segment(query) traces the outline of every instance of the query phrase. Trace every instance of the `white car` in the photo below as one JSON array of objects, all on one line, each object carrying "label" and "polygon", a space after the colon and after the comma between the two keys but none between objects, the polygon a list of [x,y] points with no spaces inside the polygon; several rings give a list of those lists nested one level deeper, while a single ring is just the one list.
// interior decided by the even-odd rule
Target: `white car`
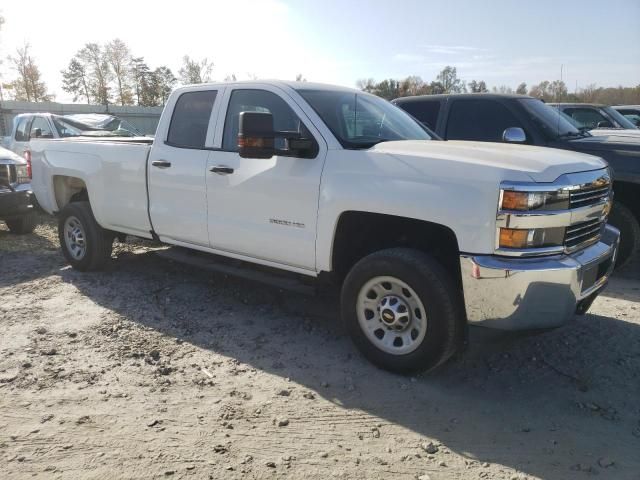
[{"label": "white car", "polygon": [[145,137],[142,133],[126,121],[112,115],[104,114],[85,114],[59,115],[48,113],[25,113],[14,116],[10,136],[3,137],[3,146],[28,160],[30,155],[30,141],[36,139],[52,139],[83,136],[93,137],[102,136]]},{"label": "white car", "polygon": [[[272,267],[260,275],[292,275],[297,279],[340,283],[342,315],[356,345],[374,363],[396,372],[437,367],[461,347],[468,324],[507,329],[555,328],[586,310],[607,283],[617,252],[619,232],[605,223],[611,203],[611,177],[606,163],[600,158],[568,151],[507,144],[436,140],[430,132],[402,110],[380,98],[352,89],[307,83],[274,81],[210,84],[182,87],[171,94],[153,140],[73,139],[33,141],[34,191],[42,208],[58,215],[61,248],[70,265],[79,270],[99,270],[110,258],[113,239],[127,233],[191,250],[244,261],[247,269],[253,264]],[[212,257],[206,255],[194,264],[210,263]]]}]

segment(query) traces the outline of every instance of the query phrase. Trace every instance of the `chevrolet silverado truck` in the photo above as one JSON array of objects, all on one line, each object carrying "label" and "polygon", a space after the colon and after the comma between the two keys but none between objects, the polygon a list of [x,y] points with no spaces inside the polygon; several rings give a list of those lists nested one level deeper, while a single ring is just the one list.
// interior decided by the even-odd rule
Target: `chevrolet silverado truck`
[{"label": "chevrolet silverado truck", "polygon": [[430,369],[445,361],[464,344],[468,324],[506,329],[554,328],[585,312],[607,283],[616,255],[619,232],[605,223],[611,202],[611,177],[606,163],[598,157],[558,150],[489,143],[438,141],[412,117],[389,102],[357,90],[308,83],[277,81],[196,85],[180,88],[170,95],[154,139],[83,139],[37,140],[33,142],[34,191],[42,208],[57,215],[62,252],[72,267],[83,271],[100,269],[110,260],[113,238],[129,234],[204,253],[207,258],[229,259],[268,275],[288,274],[303,281],[334,282],[340,286],[341,314],[354,341],[366,357],[383,368],[401,372]]},{"label": "chevrolet silverado truck", "polygon": [[430,95],[400,98],[392,101],[446,140],[465,140],[542,146],[579,152],[598,156],[607,161],[611,168],[614,181],[615,200],[609,219],[609,223],[621,231],[621,237],[617,265],[622,266],[640,253],[640,138],[620,135],[617,130],[611,130],[605,135],[601,129],[597,136],[579,129],[561,113],[537,99],[521,95],[476,94]]},{"label": "chevrolet silverado truck", "polygon": [[31,189],[31,165],[24,159],[4,148],[0,147],[0,220],[4,221],[11,233],[24,234],[32,232],[36,225],[36,218],[33,209],[33,195]]}]

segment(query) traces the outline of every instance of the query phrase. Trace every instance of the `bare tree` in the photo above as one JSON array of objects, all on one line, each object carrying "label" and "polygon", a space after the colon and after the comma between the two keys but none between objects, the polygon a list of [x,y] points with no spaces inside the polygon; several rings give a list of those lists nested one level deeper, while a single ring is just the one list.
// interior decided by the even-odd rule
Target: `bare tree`
[{"label": "bare tree", "polygon": [[182,84],[196,84],[210,82],[211,80],[211,75],[214,64],[206,58],[199,61],[191,58],[186,54],[183,58],[183,64],[179,71],[180,80]]},{"label": "bare tree", "polygon": [[11,64],[13,69],[17,72],[18,78],[11,83],[14,93],[14,98],[17,100],[33,102],[50,101],[53,95],[48,94],[46,84],[42,81],[40,71],[36,64],[34,58],[29,54],[30,44],[25,43],[23,47],[17,48],[15,56],[9,56],[8,59]]},{"label": "bare tree", "polygon": [[457,77],[457,71],[456,67],[446,66],[438,75],[436,79],[438,83],[442,86],[443,93],[462,93],[465,89],[463,82]]},{"label": "bare tree", "polygon": [[473,93],[485,93],[489,91],[487,87],[485,82],[481,80],[481,81],[477,82],[476,80],[473,80],[469,82],[468,87],[470,92]]},{"label": "bare tree", "polygon": [[130,75],[133,82],[133,86],[137,104],[142,105],[142,99],[145,93],[144,90],[147,78],[151,73],[151,72],[143,57],[135,57],[131,59],[130,66]]},{"label": "bare tree", "polygon": [[89,82],[89,86],[93,100],[98,104],[107,105],[110,103],[111,97],[109,84],[113,76],[108,60],[103,49],[99,44],[93,43],[87,43],[76,55],[78,61],[82,63],[88,73]]},{"label": "bare tree", "polygon": [[155,78],[157,98],[158,100],[158,105],[163,106],[165,105],[166,101],[177,81],[177,79],[169,68],[165,66],[162,66],[155,69],[153,73]]},{"label": "bare tree", "polygon": [[87,104],[90,104],[91,99],[87,73],[85,66],[75,57],[71,60],[67,69],[62,71],[63,80],[62,89],[66,92],[73,94],[73,100],[74,102],[83,97],[86,99]]},{"label": "bare tree", "polygon": [[499,85],[501,86],[496,86],[492,87],[492,91],[493,93],[506,94],[513,94],[514,92],[512,88],[506,85]]},{"label": "bare tree", "polygon": [[522,95],[526,95],[527,93],[527,84],[524,82],[523,82],[519,84],[516,90],[516,93]]},{"label": "bare tree", "polygon": [[133,99],[130,84],[131,69],[130,71],[131,56],[130,51],[126,44],[121,40],[117,38],[105,45],[104,55],[113,73],[117,86],[117,100],[120,105],[129,105],[133,104]]}]

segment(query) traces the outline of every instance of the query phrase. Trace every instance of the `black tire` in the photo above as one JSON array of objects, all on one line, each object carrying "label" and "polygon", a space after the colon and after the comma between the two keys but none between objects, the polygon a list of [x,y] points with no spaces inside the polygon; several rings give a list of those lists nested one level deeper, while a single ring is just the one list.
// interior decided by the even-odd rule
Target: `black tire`
[{"label": "black tire", "polygon": [[30,212],[20,217],[10,218],[12,219],[6,219],[5,221],[11,233],[18,234],[25,234],[32,233],[37,225],[36,216],[34,212]]},{"label": "black tire", "polygon": [[[60,243],[62,251],[66,259],[74,269],[82,271],[94,271],[101,270],[110,259],[112,250],[113,238],[114,238],[112,233],[102,228],[96,221],[93,215],[89,202],[82,201],[67,204],[59,214],[58,233]],[[78,258],[73,255],[65,238],[65,225],[68,219],[73,218],[78,220],[84,233],[84,240],[85,250],[83,256]]]},{"label": "black tire", "polygon": [[619,202],[614,202],[612,210],[609,216],[608,223],[620,230],[620,243],[616,263],[616,269],[625,265],[633,258],[637,255],[640,250],[640,224],[638,220],[631,210],[623,204]]},{"label": "black tire", "polygon": [[[462,346],[465,326],[465,317],[461,294],[450,274],[431,256],[420,251],[406,248],[393,248],[374,253],[360,260],[350,271],[343,284],[341,298],[341,310],[343,318],[353,341],[366,358],[376,365],[384,369],[400,373],[430,370],[444,363]],[[415,349],[407,354],[397,354],[385,352],[370,340],[361,326],[358,316],[358,296],[367,283],[375,278],[385,276],[394,277],[405,283],[416,293],[426,312],[426,333]],[[378,314],[373,320],[386,327],[382,322],[382,315]]]}]

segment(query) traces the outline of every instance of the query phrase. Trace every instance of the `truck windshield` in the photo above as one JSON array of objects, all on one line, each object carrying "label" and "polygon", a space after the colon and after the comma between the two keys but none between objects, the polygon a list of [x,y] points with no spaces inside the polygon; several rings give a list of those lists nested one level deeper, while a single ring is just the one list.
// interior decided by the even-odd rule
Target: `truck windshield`
[{"label": "truck windshield", "polygon": [[322,119],[345,149],[367,149],[380,142],[399,140],[428,140],[432,139],[427,130],[409,115],[399,108],[384,100],[371,95],[345,91],[298,89],[298,93],[304,98]]},{"label": "truck windshield", "polygon": [[534,123],[540,127],[548,138],[553,139],[568,137],[579,137],[588,136],[589,134],[581,131],[556,109],[537,99],[531,98],[523,98],[518,100]]},{"label": "truck windshield", "polygon": [[609,106],[603,108],[603,110],[619,124],[619,128],[628,129],[636,129],[637,127],[627,118],[615,109]]}]

